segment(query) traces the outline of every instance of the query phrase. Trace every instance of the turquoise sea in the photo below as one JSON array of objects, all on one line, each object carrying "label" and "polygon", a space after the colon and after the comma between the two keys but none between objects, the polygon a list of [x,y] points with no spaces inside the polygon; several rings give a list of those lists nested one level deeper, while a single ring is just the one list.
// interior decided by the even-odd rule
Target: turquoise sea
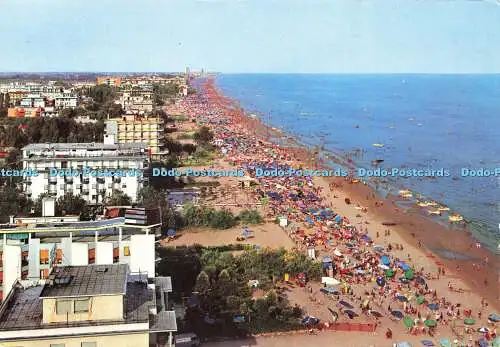
[{"label": "turquoise sea", "polygon": [[[334,164],[327,159],[334,157],[344,162],[349,161],[358,167],[373,168],[373,160],[385,160],[377,166],[383,168],[447,169],[450,173],[449,177],[426,178],[420,177],[387,177],[379,180],[377,187],[381,194],[396,193],[401,189],[406,188],[446,205],[466,218],[475,237],[494,252],[498,252],[500,241],[500,177],[462,177],[461,168],[494,170],[500,167],[500,75],[398,75],[246,74],[223,74],[216,77],[216,85],[227,95],[238,101],[249,113],[256,114],[266,123],[296,137],[305,145],[322,149],[324,163]],[[437,220],[447,224],[447,215]],[[384,147],[377,147],[372,145],[381,143]]]}]

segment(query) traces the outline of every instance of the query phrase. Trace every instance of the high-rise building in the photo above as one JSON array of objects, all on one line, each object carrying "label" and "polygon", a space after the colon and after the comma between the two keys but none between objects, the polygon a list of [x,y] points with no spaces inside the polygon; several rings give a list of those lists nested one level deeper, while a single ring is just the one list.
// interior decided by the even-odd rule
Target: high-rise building
[{"label": "high-rise building", "polygon": [[25,194],[33,200],[37,199],[40,195],[46,193],[54,197],[61,197],[68,193],[80,196],[90,204],[100,204],[115,191],[119,190],[129,196],[133,202],[137,202],[138,194],[143,185],[143,170],[149,167],[149,159],[147,145],[143,143],[106,144],[102,143],[48,143],[44,144],[31,144],[23,147],[23,170],[35,170],[38,175],[26,176],[23,185]]},{"label": "high-rise building", "polygon": [[122,144],[143,143],[147,145],[151,155],[159,155],[166,154],[165,149],[164,121],[158,117],[151,117],[131,115],[127,115],[120,118],[107,120],[105,124],[105,142]]}]

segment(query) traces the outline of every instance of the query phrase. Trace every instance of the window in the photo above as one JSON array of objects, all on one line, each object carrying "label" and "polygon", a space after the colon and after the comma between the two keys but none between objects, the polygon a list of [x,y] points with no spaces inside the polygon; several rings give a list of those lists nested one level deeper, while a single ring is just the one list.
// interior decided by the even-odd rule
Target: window
[{"label": "window", "polygon": [[81,345],[81,347],[97,347],[97,342],[82,342]]},{"label": "window", "polygon": [[85,298],[83,299],[76,299],[74,303],[74,313],[82,313],[89,312],[89,298]]},{"label": "window", "polygon": [[72,305],[72,301],[70,300],[57,300],[56,303],[56,312],[59,316],[59,314],[64,314],[71,313]]},{"label": "window", "polygon": [[130,256],[130,248],[127,246],[125,246],[124,249],[124,256]]}]

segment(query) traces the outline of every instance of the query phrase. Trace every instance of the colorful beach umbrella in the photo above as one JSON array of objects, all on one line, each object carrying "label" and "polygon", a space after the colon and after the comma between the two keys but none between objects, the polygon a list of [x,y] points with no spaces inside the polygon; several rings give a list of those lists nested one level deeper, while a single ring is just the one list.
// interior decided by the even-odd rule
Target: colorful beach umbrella
[{"label": "colorful beach umbrella", "polygon": [[394,276],[395,273],[394,272],[392,269],[389,269],[385,271],[385,276],[389,278]]},{"label": "colorful beach umbrella", "polygon": [[380,261],[382,261],[380,262],[384,265],[388,265],[390,264],[390,260],[388,256],[382,256]]},{"label": "colorful beach umbrella", "polygon": [[475,320],[471,318],[467,318],[464,320],[464,324],[467,325],[473,325],[475,324]]},{"label": "colorful beach umbrella", "polygon": [[396,295],[396,299],[401,302],[408,302],[408,301],[407,297],[406,297],[402,295],[398,295],[397,297]]},{"label": "colorful beach umbrella", "polygon": [[409,280],[412,280],[414,278],[414,274],[413,270],[410,269],[406,271],[405,274],[405,278]]},{"label": "colorful beach umbrella", "polygon": [[404,325],[409,328],[412,328],[414,325],[414,319],[413,321],[412,317],[408,316],[403,319],[403,321]]},{"label": "colorful beach umbrella", "polygon": [[417,297],[417,304],[419,304],[419,305],[424,303],[425,301],[425,297],[421,295]]},{"label": "colorful beach umbrella", "polygon": [[437,324],[438,323],[434,320],[426,320],[424,321],[424,325],[426,325],[428,327],[435,327]]},{"label": "colorful beach umbrella", "polygon": [[428,305],[428,307],[429,309],[434,311],[438,310],[439,306],[439,305],[435,303],[432,303]]},{"label": "colorful beach umbrella", "polygon": [[378,278],[377,276],[376,283],[381,287],[383,287],[386,283],[384,278],[379,276]]},{"label": "colorful beach umbrella", "polygon": [[391,313],[394,317],[398,319],[402,319],[403,317],[403,313],[400,311],[392,311]]}]

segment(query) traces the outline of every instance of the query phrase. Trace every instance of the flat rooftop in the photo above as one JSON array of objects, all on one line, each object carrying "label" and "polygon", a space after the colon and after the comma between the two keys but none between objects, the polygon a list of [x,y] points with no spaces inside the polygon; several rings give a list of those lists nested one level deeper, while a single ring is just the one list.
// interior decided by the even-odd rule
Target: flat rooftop
[{"label": "flat rooftop", "polygon": [[76,266],[55,267],[52,273],[49,277],[49,283],[46,284],[40,294],[40,298],[71,297],[85,296],[108,295],[125,294],[128,270],[128,264],[115,264],[111,265],[98,265]]},{"label": "flat rooftop", "polygon": [[24,150],[46,150],[50,151],[55,150],[62,150],[60,151],[71,150],[83,149],[90,150],[97,150],[104,149],[109,150],[132,149],[142,149],[147,147],[147,144],[143,143],[121,143],[115,144],[93,143],[37,143],[35,144],[29,144],[21,149]]},{"label": "flat rooftop", "polygon": [[122,321],[83,321],[64,323],[59,323],[43,324],[43,312],[41,296],[45,286],[37,286],[24,289],[20,284],[17,284],[12,293],[2,305],[0,312],[0,331],[16,330],[39,329],[77,327],[116,324],[144,323],[149,321],[149,308],[154,305],[154,293],[148,289],[146,282],[127,282],[126,287],[127,293],[124,300],[124,316]]},{"label": "flat rooftop", "polygon": [[25,233],[31,232],[38,233],[72,232],[76,234],[84,234],[86,233],[90,235],[96,231],[105,234],[107,230],[115,234],[119,233],[115,229],[121,227],[124,229],[144,229],[151,228],[161,225],[158,213],[147,214],[146,224],[142,225],[130,224],[130,221],[123,217],[119,217],[95,221],[67,222],[39,224],[13,225],[8,225],[0,226],[0,234]]}]

